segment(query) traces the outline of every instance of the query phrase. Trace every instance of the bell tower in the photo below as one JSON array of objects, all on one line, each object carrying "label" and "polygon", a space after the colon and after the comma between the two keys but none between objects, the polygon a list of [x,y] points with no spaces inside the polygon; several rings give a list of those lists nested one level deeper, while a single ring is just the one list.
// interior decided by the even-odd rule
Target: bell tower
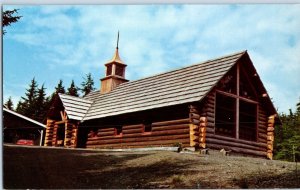
[{"label": "bell tower", "polygon": [[127,65],[123,63],[123,62],[120,58],[118,50],[119,36],[119,31],[118,33],[117,42],[117,46],[114,54],[112,59],[105,64],[106,69],[105,76],[104,78],[100,79],[101,81],[101,94],[109,93],[111,91],[117,86],[120,84],[128,81],[129,80],[125,79],[125,69]]}]

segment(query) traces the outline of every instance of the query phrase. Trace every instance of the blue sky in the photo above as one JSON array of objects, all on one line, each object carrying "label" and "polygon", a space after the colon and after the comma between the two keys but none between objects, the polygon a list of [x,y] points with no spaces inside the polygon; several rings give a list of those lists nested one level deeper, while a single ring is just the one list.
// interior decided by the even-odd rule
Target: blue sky
[{"label": "blue sky", "polygon": [[44,6],[4,6],[4,10],[16,8],[20,9],[19,14],[23,16],[16,24],[6,28],[7,33],[3,38],[3,97],[5,102],[10,95],[16,105],[21,96],[24,96],[25,90],[34,76],[40,86],[44,83],[48,94],[52,93],[59,80],[63,78],[64,86],[68,88],[73,78],[78,87],[82,81],[85,75],[90,72],[95,80],[95,86],[98,90],[100,86],[99,79],[104,76],[104,63],[111,59],[115,50],[117,31],[120,31],[119,53],[122,59],[128,66],[126,72],[126,79],[134,80],[185,66],[228,54],[243,50],[247,50],[267,90],[279,112],[288,112],[289,107],[295,110],[295,104],[300,100],[300,5],[295,4],[283,5],[237,5],[232,4],[228,5],[92,5]]}]

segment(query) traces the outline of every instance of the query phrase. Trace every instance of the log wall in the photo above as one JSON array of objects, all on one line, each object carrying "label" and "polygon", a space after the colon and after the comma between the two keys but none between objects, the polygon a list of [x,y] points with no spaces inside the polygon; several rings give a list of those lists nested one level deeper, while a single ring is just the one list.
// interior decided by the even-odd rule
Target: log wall
[{"label": "log wall", "polygon": [[143,147],[166,146],[172,146],[180,144],[184,147],[190,146],[190,133],[189,118],[184,119],[179,119],[152,123],[152,132],[143,132],[144,125],[142,124],[127,125],[123,126],[122,131],[122,135],[118,136],[115,135],[115,128],[100,128],[96,130],[91,130],[88,134],[88,138],[86,144],[86,148],[132,148]]},{"label": "log wall", "polygon": [[[257,131],[257,141],[249,141],[217,135],[215,133],[215,91],[211,91],[207,96],[202,107],[202,112],[207,116],[206,139],[206,148],[216,149],[221,150],[219,149],[231,150],[234,152],[244,154],[267,157],[267,151],[269,150],[267,144],[267,136],[268,116],[263,106],[259,103],[258,110],[258,117],[257,122],[258,120]],[[270,142],[269,144],[271,144],[271,140]],[[271,145],[268,146],[271,147]]]}]

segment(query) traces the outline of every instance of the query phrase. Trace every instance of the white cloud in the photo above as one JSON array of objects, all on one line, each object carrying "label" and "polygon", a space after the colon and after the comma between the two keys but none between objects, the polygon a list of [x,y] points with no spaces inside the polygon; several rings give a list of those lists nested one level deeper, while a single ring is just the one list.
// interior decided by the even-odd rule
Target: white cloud
[{"label": "white cloud", "polygon": [[[124,62],[128,65],[126,74],[129,79],[136,79],[209,59],[238,51],[247,49],[267,89],[277,105],[284,111],[295,104],[299,95],[299,82],[300,60],[298,55],[300,51],[300,5],[185,5],[181,6],[167,5],[152,5],[144,6],[140,5],[118,6],[99,5],[97,6],[44,6],[25,9],[21,28],[17,28],[10,38],[23,43],[30,47],[34,46],[40,49],[38,57],[41,61],[46,63],[51,70],[59,69],[63,76],[71,77],[71,75],[67,76],[71,70],[75,73],[74,77],[81,78],[85,73],[92,72],[97,82],[104,69],[103,64],[112,57],[116,44],[117,31],[120,30],[120,55]],[[283,88],[285,92],[281,92]]]}]

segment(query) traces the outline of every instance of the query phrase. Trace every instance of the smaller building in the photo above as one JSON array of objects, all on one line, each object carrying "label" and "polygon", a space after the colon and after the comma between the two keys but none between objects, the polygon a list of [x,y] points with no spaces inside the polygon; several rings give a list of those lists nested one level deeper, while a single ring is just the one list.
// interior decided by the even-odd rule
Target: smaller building
[{"label": "smaller building", "polygon": [[43,143],[43,136],[46,126],[43,124],[27,117],[8,109],[4,107],[3,108],[3,142],[5,143],[9,143],[16,144],[19,140],[23,139],[24,140],[32,140],[34,145],[41,146]]}]

